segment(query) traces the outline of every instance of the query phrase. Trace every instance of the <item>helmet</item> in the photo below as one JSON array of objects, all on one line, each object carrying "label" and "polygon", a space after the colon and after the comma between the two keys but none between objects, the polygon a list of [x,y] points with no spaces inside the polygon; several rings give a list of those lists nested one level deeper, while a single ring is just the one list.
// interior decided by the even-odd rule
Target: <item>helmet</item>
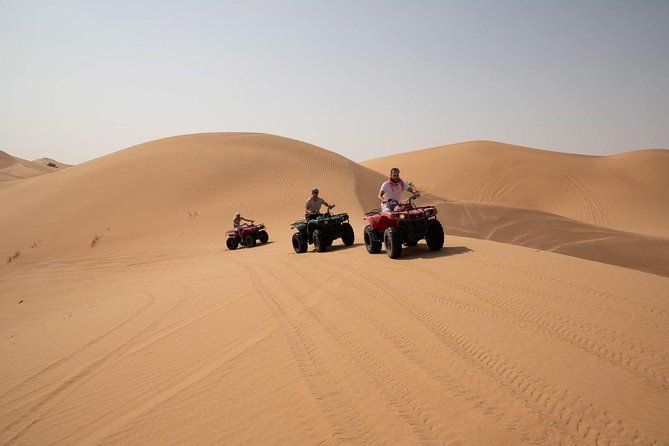
[{"label": "helmet", "polygon": [[319,189],[317,187],[313,187],[311,191],[313,193],[319,193]]}]

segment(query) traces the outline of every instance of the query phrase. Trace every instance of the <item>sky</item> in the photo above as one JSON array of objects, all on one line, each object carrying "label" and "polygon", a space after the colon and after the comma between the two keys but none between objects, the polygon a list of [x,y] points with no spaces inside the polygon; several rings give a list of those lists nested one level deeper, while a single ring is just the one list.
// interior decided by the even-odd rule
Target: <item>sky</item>
[{"label": "sky", "polygon": [[644,148],[669,148],[669,0],[479,0],[393,0],[197,1],[0,0],[0,149],[25,160],[48,157],[73,165],[147,141],[175,135],[205,132],[249,131],[275,134],[315,144],[356,161],[469,140],[492,140],[563,152],[606,155]]}]

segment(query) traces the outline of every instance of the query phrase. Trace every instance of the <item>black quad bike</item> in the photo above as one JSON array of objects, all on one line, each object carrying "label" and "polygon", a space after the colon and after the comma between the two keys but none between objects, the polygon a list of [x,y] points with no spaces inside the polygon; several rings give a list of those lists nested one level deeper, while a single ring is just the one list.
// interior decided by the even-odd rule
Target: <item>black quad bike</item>
[{"label": "black quad bike", "polygon": [[303,253],[307,251],[309,244],[314,244],[315,250],[319,252],[325,252],[335,239],[341,238],[344,245],[349,246],[354,243],[354,232],[352,227],[349,222],[349,217],[347,213],[333,214],[329,213],[332,207],[328,207],[328,211],[323,214],[317,213],[313,213],[306,215],[304,220],[297,221],[290,226],[297,231],[292,235],[292,244],[296,253]]}]

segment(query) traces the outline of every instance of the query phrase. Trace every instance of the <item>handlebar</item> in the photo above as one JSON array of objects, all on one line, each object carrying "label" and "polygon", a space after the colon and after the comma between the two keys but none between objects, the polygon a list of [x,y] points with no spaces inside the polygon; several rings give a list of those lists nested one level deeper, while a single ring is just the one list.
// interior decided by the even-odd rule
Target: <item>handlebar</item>
[{"label": "handlebar", "polygon": [[382,203],[386,203],[393,202],[397,203],[399,205],[406,204],[410,204],[412,200],[414,200],[421,197],[420,193],[416,193],[411,196],[407,199],[398,202],[397,200],[393,199],[386,200],[382,201]]}]

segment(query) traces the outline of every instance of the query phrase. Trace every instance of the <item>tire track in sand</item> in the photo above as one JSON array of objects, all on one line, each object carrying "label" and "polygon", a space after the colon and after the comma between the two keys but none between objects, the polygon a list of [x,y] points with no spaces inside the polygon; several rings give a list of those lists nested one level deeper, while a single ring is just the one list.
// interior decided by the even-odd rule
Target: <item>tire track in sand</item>
[{"label": "tire track in sand", "polygon": [[331,376],[324,359],[311,335],[305,322],[301,322],[291,316],[289,311],[285,304],[270,291],[260,278],[259,274],[249,267],[248,271],[252,284],[271,312],[287,338],[294,359],[314,401],[320,409],[330,426],[334,439],[340,442],[358,442],[362,440],[367,443],[376,443],[367,427],[362,425],[360,415],[353,410],[352,405],[342,389]]},{"label": "tire track in sand", "polygon": [[[466,443],[463,438],[458,436],[453,430],[447,428],[439,419],[435,419],[434,414],[424,409],[428,405],[426,401],[418,400],[413,390],[398,378],[391,368],[383,364],[369,349],[365,348],[355,335],[340,326],[325,313],[319,313],[313,310],[309,304],[299,297],[301,288],[289,285],[295,283],[310,283],[315,289],[320,285],[313,278],[294,270],[284,262],[285,267],[280,274],[270,270],[267,266],[263,266],[263,272],[272,274],[276,278],[276,282],[298,300],[304,308],[327,332],[332,340],[336,341],[345,350],[349,356],[366,374],[391,408],[402,418],[416,439],[422,444],[445,444]],[[297,276],[298,282],[287,280],[282,276],[287,272]],[[342,311],[352,312],[350,308],[342,307]],[[338,295],[337,299],[350,301]],[[359,318],[359,314],[351,313]]]},{"label": "tire track in sand", "polygon": [[[503,429],[518,434],[523,444],[544,444],[548,442],[555,443],[559,439],[572,436],[568,432],[555,425],[546,425],[545,420],[532,411],[528,411],[526,407],[521,407],[508,399],[508,395],[504,397],[504,404],[499,406],[487,395],[476,391],[473,383],[469,387],[462,382],[472,382],[474,373],[463,373],[456,377],[452,376],[452,370],[462,370],[463,364],[437,363],[424,358],[430,358],[434,355],[433,351],[426,351],[421,347],[425,342],[419,342],[412,340],[393,326],[380,320],[374,308],[367,310],[363,309],[362,304],[350,298],[346,302],[360,314],[367,322],[375,327],[379,333],[396,347],[408,361],[417,366],[433,380],[441,388],[437,392],[443,395],[443,389],[459,401],[478,411],[494,423],[501,425]],[[509,405],[513,405],[515,411],[522,409],[527,413],[526,417],[533,418],[543,426],[544,433],[540,435],[519,429],[519,426],[528,425],[527,418],[520,419],[516,417],[509,417]],[[387,292],[372,285],[361,285],[360,282],[353,281],[354,287],[359,290],[362,295],[373,297],[380,305],[388,306]],[[478,312],[478,308],[456,301],[453,306],[461,310]],[[416,317],[411,313],[406,313],[406,308],[401,305],[397,306],[402,310],[416,323]],[[424,327],[434,336],[432,330],[422,321],[418,320],[419,325]],[[331,271],[314,266],[326,274]]]},{"label": "tire track in sand", "polygon": [[[490,282],[488,287],[484,288],[472,282],[449,280],[428,270],[422,272],[435,280],[469,294],[494,307],[496,311],[486,312],[489,317],[502,320],[515,326],[567,343],[599,360],[604,361],[608,364],[624,370],[638,379],[663,391],[669,389],[669,377],[656,368],[663,362],[659,353],[654,354],[650,347],[640,347],[629,342],[624,335],[591,323],[580,321],[572,315],[555,310],[551,311],[533,304],[529,300],[519,301],[514,297],[517,293],[507,293],[497,284]],[[602,337],[615,345],[610,346],[601,342]],[[499,311],[504,312],[508,317],[502,316]]]},{"label": "tire track in sand", "polygon": [[638,430],[629,428],[624,421],[612,419],[605,410],[562,387],[550,384],[544,378],[536,377],[530,372],[493,352],[477,345],[423,308],[413,299],[409,299],[398,293],[380,295],[377,287],[367,276],[345,264],[336,262],[342,267],[347,269],[357,279],[351,282],[361,286],[368,295],[378,298],[381,304],[390,300],[398,304],[414,317],[416,321],[424,326],[465,364],[492,380],[501,389],[505,389],[509,394],[543,422],[565,433],[567,437],[577,442],[588,441],[598,442],[622,439],[628,444],[656,444],[657,440],[648,441]]},{"label": "tire track in sand", "polygon": [[[530,271],[493,261],[490,259],[482,258],[478,261],[495,268],[522,274],[542,281],[561,288],[567,288],[602,298],[608,301],[614,301],[620,304],[637,309],[641,312],[649,315],[658,316],[666,316],[668,311],[661,309],[652,307],[634,300],[628,297],[618,295],[602,290],[595,289],[587,286],[541,273]],[[662,327],[665,325],[657,325]]]}]

